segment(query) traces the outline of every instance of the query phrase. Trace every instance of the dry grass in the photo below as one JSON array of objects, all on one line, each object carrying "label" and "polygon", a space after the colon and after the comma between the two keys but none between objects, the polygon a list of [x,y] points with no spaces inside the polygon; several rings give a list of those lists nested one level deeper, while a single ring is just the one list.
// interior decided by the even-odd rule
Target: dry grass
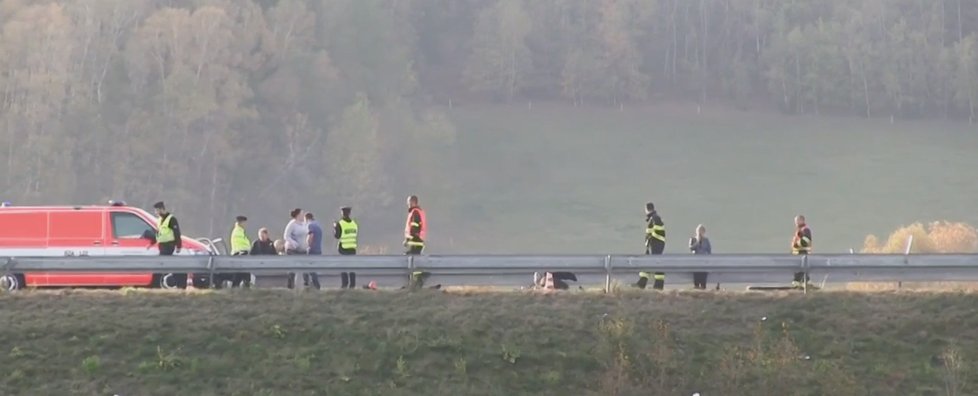
[{"label": "dry grass", "polygon": [[885,242],[881,243],[875,235],[868,235],[864,242],[862,253],[879,254],[892,254],[905,253],[906,245],[909,237],[913,235],[913,242],[911,253],[973,253],[978,252],[978,230],[969,224],[957,222],[940,221],[927,224],[917,223],[902,227],[891,233]]},{"label": "dry grass", "polygon": [[[958,222],[938,221],[927,224],[917,223],[899,228],[890,234],[886,241],[882,242],[874,235],[868,235],[865,239],[862,253],[873,254],[900,254],[906,252],[906,245],[912,235],[913,239],[911,254],[942,253],[973,253],[978,252],[978,230],[969,224]],[[905,282],[901,284],[895,282],[885,283],[870,283],[859,282],[846,284],[845,289],[852,291],[884,291],[902,289],[932,291],[971,291],[978,290],[978,282]]]},{"label": "dry grass", "polygon": [[351,292],[297,293],[266,290],[239,290],[210,293],[138,292],[31,292],[0,296],[5,322],[0,328],[0,395],[84,394],[157,395],[318,395],[322,394],[607,395],[689,394],[756,395],[970,394],[978,347],[977,295],[966,293],[823,293],[815,294],[653,293],[625,292],[610,296],[581,293],[546,295],[531,293]]},{"label": "dry grass", "polygon": [[905,282],[901,283],[893,282],[852,282],[844,285],[845,291],[864,292],[875,292],[896,291],[900,290],[907,291],[942,292],[978,292],[978,282]]}]

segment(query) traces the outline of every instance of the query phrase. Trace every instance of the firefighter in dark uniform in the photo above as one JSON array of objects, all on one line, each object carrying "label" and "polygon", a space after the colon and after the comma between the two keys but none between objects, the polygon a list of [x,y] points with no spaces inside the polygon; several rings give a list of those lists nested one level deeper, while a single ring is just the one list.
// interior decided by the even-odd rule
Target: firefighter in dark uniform
[{"label": "firefighter in dark uniform", "polygon": [[[666,237],[665,227],[661,218],[658,214],[652,202],[646,203],[646,232],[645,243],[647,255],[660,255],[664,252]],[[661,291],[664,287],[665,273],[657,272],[651,275],[654,279],[653,288]],[[645,289],[650,276],[648,272],[643,271],[639,273],[639,279],[636,286],[642,289]]]},{"label": "firefighter in dark uniform", "polygon": [[407,249],[405,254],[412,255],[419,255],[423,252],[425,245],[425,240],[427,227],[424,210],[419,205],[419,201],[418,196],[412,195],[407,199],[408,210],[408,214],[405,225],[405,238],[404,245]]},{"label": "firefighter in dark uniform", "polygon": [[[416,195],[412,195],[407,198],[408,213],[404,229],[405,236],[404,245],[406,249],[405,255],[420,255],[424,251],[426,240],[427,223],[425,213],[419,204],[419,199]],[[423,271],[414,271],[411,275],[409,283],[412,288],[419,288],[423,287],[424,280],[431,274]]]},{"label": "firefighter in dark uniform", "polygon": [[[799,215],[794,218],[796,229],[792,240],[791,247],[793,255],[808,255],[812,253],[812,233],[809,227],[807,226],[805,216]],[[798,288],[803,288],[809,280],[808,274],[804,272],[796,272],[792,282],[792,286]]]},{"label": "firefighter in dark uniform", "polygon": [[[341,217],[338,221],[334,222],[334,238],[338,240],[338,253],[341,255],[357,255],[358,231],[358,225],[351,217],[352,207],[343,207],[341,210]],[[352,289],[356,288],[356,272],[341,272],[341,288],[348,288]]]}]

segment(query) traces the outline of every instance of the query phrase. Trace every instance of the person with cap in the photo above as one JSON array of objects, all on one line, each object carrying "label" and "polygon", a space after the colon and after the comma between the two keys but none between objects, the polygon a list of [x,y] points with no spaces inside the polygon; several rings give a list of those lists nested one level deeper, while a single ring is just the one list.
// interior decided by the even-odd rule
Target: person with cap
[{"label": "person with cap", "polygon": [[[348,206],[341,208],[341,218],[333,223],[334,233],[334,238],[338,240],[338,253],[341,255],[357,255],[358,231],[358,224],[351,217],[352,208]],[[356,288],[356,272],[341,272],[341,288],[348,288],[352,289]]]},{"label": "person with cap", "polygon": [[162,256],[168,256],[181,253],[182,245],[182,237],[179,225],[177,220],[166,208],[164,202],[161,201],[154,204],[153,207],[158,218],[157,228],[157,232],[149,247],[152,247],[155,243],[159,248],[159,254]]},{"label": "person with cap", "polygon": [[[664,251],[666,236],[664,223],[656,210],[653,201],[646,203],[646,214],[645,253],[648,255],[661,255]],[[657,290],[664,290],[664,285],[665,273],[657,272],[653,274],[654,281],[653,288]],[[645,290],[650,273],[643,271],[639,273],[639,279],[635,286]]]},{"label": "person with cap", "polygon": [[[246,255],[250,254],[251,242],[245,230],[245,225],[248,219],[244,216],[238,215],[232,230],[230,239],[231,247],[231,254],[234,256]],[[250,286],[251,280],[251,273],[234,273],[222,276],[215,280],[215,285],[221,286],[226,279],[231,282],[233,287]]]},{"label": "person with cap", "polygon": [[251,242],[245,230],[245,224],[247,221],[247,217],[238,215],[237,217],[231,233],[231,249],[232,255],[249,255]]}]

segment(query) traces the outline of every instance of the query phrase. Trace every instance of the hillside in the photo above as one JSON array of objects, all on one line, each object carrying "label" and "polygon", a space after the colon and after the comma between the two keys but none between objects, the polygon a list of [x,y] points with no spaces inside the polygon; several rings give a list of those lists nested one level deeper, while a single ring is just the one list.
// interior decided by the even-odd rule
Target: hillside
[{"label": "hillside", "polygon": [[868,233],[884,234],[900,225],[944,219],[978,224],[973,198],[978,192],[971,169],[978,169],[978,136],[969,125],[935,122],[903,122],[827,117],[790,117],[767,113],[706,109],[698,115],[695,106],[660,105],[619,109],[536,104],[517,106],[458,106],[447,111],[457,128],[457,163],[438,179],[459,185],[453,196],[428,195],[433,252],[530,252],[547,253],[642,252],[644,202],[654,200],[668,228],[667,252],[686,253],[686,240],[697,224],[705,224],[716,252],[787,252],[795,214],[806,214],[813,229],[817,253],[843,253],[860,246]]},{"label": "hillside", "polygon": [[978,348],[977,319],[972,313],[978,297],[971,294],[864,294],[766,295],[709,293],[594,295],[586,293],[559,295],[407,293],[288,293],[279,291],[253,290],[236,293],[61,292],[0,295],[5,322],[0,331],[4,351],[0,351],[0,395],[74,394],[85,395],[319,395],[326,394],[607,395],[690,394],[695,391],[708,395],[851,395],[876,394],[970,395]]}]

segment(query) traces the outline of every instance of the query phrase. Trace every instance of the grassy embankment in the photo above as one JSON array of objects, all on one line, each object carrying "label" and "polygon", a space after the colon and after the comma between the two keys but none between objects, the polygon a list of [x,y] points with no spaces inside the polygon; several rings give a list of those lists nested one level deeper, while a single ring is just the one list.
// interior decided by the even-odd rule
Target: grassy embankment
[{"label": "grassy embankment", "polygon": [[977,295],[962,293],[927,294],[923,293],[885,294],[833,293],[798,295],[699,293],[628,293],[608,296],[580,293],[554,295],[361,292],[296,294],[279,291],[255,290],[227,293],[64,292],[0,295],[4,325],[0,327],[0,395],[300,395],[341,394],[514,395],[519,394],[586,395],[688,395],[697,390],[706,395],[854,395],[877,394],[972,395],[978,343]]},{"label": "grassy embankment", "polygon": [[716,252],[787,252],[795,213],[807,214],[814,231],[818,253],[841,253],[860,248],[867,234],[884,234],[902,225],[943,219],[978,224],[973,197],[978,195],[973,169],[978,168],[978,137],[973,126],[961,123],[870,120],[848,117],[813,117],[708,109],[697,115],[696,108],[666,105],[619,109],[534,103],[532,110],[525,105],[470,105],[447,109],[457,129],[456,149],[458,161],[444,177],[459,186],[451,197],[425,196],[431,224],[431,252],[558,253],[641,253],[644,228],[642,209],[646,200],[654,200],[660,208],[670,236],[666,252],[685,253],[685,240],[699,223],[706,224]]}]

